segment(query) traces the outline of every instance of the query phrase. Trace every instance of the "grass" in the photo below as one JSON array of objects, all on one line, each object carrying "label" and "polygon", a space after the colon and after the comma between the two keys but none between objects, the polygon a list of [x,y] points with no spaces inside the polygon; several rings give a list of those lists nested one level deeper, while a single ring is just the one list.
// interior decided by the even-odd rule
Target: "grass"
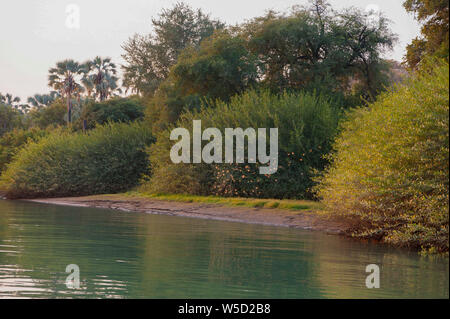
[{"label": "grass", "polygon": [[136,192],[135,191],[120,194],[129,197],[146,198],[170,201],[193,203],[201,203],[216,204],[228,206],[235,206],[257,208],[265,208],[291,210],[321,210],[323,206],[319,202],[304,200],[289,200],[267,199],[244,198],[236,197],[203,196],[190,195],[186,194],[155,194]]}]

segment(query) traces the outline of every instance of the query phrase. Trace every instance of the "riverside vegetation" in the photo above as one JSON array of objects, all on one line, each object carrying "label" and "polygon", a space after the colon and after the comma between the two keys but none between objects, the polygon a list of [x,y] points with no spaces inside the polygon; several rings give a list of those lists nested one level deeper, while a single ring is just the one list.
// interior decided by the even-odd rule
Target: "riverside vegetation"
[{"label": "riverside vegetation", "polygon": [[[164,11],[152,21],[154,32],[148,35],[135,35],[124,44],[123,87],[133,95],[124,97],[114,63],[108,58],[97,57],[83,63],[68,59],[57,63],[49,72],[49,86],[54,90],[47,94],[36,94],[24,103],[10,94],[0,94],[0,192],[9,198],[50,197],[125,192],[149,197],[295,209],[315,207],[350,223],[352,235],[429,252],[448,252],[448,164],[449,160],[448,85],[448,4],[436,5],[439,1],[405,1],[404,6],[409,11],[418,13],[418,20],[425,22],[421,37],[408,46],[403,68],[398,62],[382,59],[382,53],[391,50],[397,39],[384,15],[377,16],[376,23],[369,13],[353,8],[335,11],[324,1],[316,0],[308,7],[296,7],[287,13],[270,12],[240,25],[230,26],[182,3]],[[279,165],[276,174],[260,175],[258,164],[175,164],[170,161],[170,131],[177,126],[192,130],[193,120],[201,120],[204,127],[228,128],[277,127],[279,132]]]}]

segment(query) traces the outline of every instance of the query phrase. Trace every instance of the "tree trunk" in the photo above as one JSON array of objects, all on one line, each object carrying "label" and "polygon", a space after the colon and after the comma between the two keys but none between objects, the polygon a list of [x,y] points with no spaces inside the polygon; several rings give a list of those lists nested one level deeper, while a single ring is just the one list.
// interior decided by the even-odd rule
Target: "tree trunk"
[{"label": "tree trunk", "polygon": [[72,113],[71,115],[72,107],[71,97],[69,94],[67,97],[67,101],[68,117],[68,123],[71,123],[71,117]]}]

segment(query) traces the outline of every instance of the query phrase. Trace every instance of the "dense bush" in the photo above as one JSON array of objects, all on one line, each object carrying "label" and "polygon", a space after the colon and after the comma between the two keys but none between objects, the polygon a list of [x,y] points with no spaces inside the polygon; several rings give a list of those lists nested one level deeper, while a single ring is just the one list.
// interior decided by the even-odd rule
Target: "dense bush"
[{"label": "dense bush", "polygon": [[49,130],[45,130],[37,128],[32,128],[28,130],[22,129],[15,129],[1,136],[0,141],[0,175],[5,168],[5,167],[12,159],[15,154],[30,141],[36,141],[45,136],[49,133]]},{"label": "dense bush", "polygon": [[32,125],[37,126],[41,128],[54,127],[59,126],[66,125],[67,122],[66,118],[67,114],[67,108],[65,100],[61,99],[58,99],[49,105],[38,109],[34,109],[29,113],[29,117]]},{"label": "dense bush", "polygon": [[321,170],[326,163],[322,156],[330,150],[330,142],[336,131],[339,111],[331,107],[327,99],[304,93],[273,95],[266,91],[252,91],[232,98],[230,103],[217,102],[215,106],[203,106],[199,112],[189,112],[182,115],[176,126],[187,128],[191,133],[193,120],[202,119],[202,128],[217,127],[223,134],[225,128],[279,128],[279,170],[273,175],[259,175],[258,164],[173,164],[170,159],[170,149],[175,142],[169,139],[171,128],[159,133],[156,144],[152,147],[150,156],[153,167],[153,178],[143,188],[148,191],[159,192],[182,193],[270,198],[301,198],[310,197],[309,189],[313,184],[312,179],[314,169]]},{"label": "dense bush", "polygon": [[383,95],[367,109],[363,108],[355,110],[342,125],[343,131],[336,142],[335,151],[331,157],[333,165],[328,168],[318,189],[318,193],[330,211],[348,218],[354,222],[355,235],[380,239],[386,242],[412,247],[448,251],[449,165],[449,68],[447,63],[432,71],[419,74],[406,85],[398,87]]},{"label": "dense bush", "polygon": [[140,103],[139,98],[135,97],[136,98],[115,98],[102,102],[91,102],[86,104],[83,109],[80,117],[75,125],[76,127],[81,128],[83,127],[83,122],[85,119],[88,129],[92,129],[98,124],[104,124],[108,122],[121,122],[125,123],[137,120],[144,116],[144,106]]},{"label": "dense bush", "polygon": [[134,123],[130,125],[110,123],[96,128],[88,133],[71,133],[67,131],[59,130],[42,139],[35,143],[30,143],[17,154],[1,177],[0,188],[5,192],[7,197],[12,198],[54,196],[69,196],[117,192],[124,191],[136,185],[143,174],[148,174],[148,158],[144,149],[151,144],[153,139],[149,129],[140,123]]}]

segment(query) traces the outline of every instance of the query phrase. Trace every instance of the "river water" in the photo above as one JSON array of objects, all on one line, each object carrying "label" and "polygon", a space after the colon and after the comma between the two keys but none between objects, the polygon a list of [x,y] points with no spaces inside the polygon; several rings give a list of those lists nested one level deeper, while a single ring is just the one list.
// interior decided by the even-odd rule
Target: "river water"
[{"label": "river water", "polygon": [[[347,239],[334,235],[286,228],[139,213],[132,213],[101,209],[55,206],[25,202],[0,200],[0,298],[219,298],[449,298],[449,257],[421,257],[415,252]],[[366,285],[366,267],[370,264],[377,264],[380,270],[380,288],[368,289]],[[66,268],[70,263],[79,268],[80,289],[72,289],[66,285]]]}]

